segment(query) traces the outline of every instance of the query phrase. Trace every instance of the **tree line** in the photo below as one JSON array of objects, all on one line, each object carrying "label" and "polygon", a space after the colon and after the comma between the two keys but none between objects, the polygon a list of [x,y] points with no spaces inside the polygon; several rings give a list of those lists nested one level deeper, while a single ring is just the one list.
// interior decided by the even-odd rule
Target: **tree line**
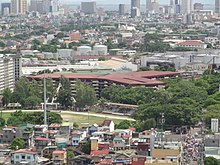
[{"label": "tree line", "polygon": [[215,73],[211,71],[206,71],[202,77],[198,79],[186,80],[179,78],[173,79],[169,79],[165,80],[166,84],[165,89],[155,90],[151,88],[141,87],[126,88],[126,87],[114,85],[106,88],[101,92],[101,96],[108,101],[127,104],[139,105],[137,112],[133,114],[133,118],[136,119],[136,122],[132,122],[124,121],[118,127],[125,127],[135,126],[141,130],[148,129],[152,126],[161,128],[161,114],[164,113],[165,125],[166,128],[170,128],[184,126],[195,126],[203,117],[205,120],[208,127],[210,124],[211,118],[216,118],[220,119],[220,94],[219,90],[220,78],[220,73]]},{"label": "tree line", "polygon": [[[81,80],[77,80],[75,86],[71,86],[71,82],[67,78],[63,77],[61,77],[58,82],[54,85],[52,79],[47,79],[46,84],[46,89],[47,102],[50,102],[59,103],[62,109],[69,109],[73,107],[75,107],[81,110],[87,106],[95,105],[96,101],[96,95],[93,87],[80,81]],[[35,81],[37,80],[30,80],[24,77],[22,77],[15,83],[15,87],[13,92],[9,89],[8,88],[3,91],[3,105],[7,108],[8,104],[11,103],[20,103],[22,108],[28,109],[32,109],[36,108],[42,103],[44,99],[43,88],[43,80]],[[72,88],[74,88],[76,93],[72,93]],[[58,86],[60,86],[59,90]]]}]

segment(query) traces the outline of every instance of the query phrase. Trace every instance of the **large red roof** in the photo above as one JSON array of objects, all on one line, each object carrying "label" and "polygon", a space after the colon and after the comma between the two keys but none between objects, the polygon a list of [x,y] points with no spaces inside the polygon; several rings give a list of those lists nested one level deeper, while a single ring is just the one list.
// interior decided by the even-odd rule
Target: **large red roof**
[{"label": "large red roof", "polygon": [[44,74],[33,76],[29,76],[30,79],[41,79],[45,77],[54,79],[58,79],[62,76],[71,80],[72,79],[86,79],[95,80],[112,81],[118,83],[129,85],[144,85],[149,86],[160,85],[164,85],[164,82],[156,80],[154,79],[159,78],[161,78],[166,77],[179,75],[181,73],[177,72],[173,72],[165,71],[166,72],[158,71],[145,71],[141,72],[137,72],[121,73],[106,74],[101,75],[93,74],[77,74],[73,73],[67,74],[58,73],[48,74]]}]

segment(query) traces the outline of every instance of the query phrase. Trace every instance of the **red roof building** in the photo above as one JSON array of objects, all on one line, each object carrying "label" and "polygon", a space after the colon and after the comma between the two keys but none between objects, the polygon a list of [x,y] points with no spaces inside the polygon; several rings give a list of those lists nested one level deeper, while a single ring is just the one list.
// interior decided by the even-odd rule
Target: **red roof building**
[{"label": "red roof building", "polygon": [[95,90],[97,95],[99,95],[102,89],[103,89],[107,86],[114,84],[118,85],[131,86],[137,86],[156,87],[163,86],[166,84],[163,82],[159,80],[163,79],[163,78],[176,77],[181,73],[177,72],[173,72],[165,71],[166,72],[158,71],[145,71],[141,72],[136,72],[122,73],[104,74],[100,75],[94,74],[73,74],[75,73],[67,74],[58,73],[48,74],[43,74],[34,76],[30,76],[27,78],[35,80],[40,80],[44,78],[45,77],[50,78],[54,80],[54,85],[56,85],[61,77],[62,76],[69,79],[72,85],[74,85],[76,80],[78,79],[93,86]]}]

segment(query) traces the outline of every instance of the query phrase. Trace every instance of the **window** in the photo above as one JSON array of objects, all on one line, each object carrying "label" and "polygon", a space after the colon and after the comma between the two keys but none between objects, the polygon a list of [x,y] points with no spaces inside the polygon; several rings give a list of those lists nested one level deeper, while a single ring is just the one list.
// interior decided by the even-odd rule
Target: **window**
[{"label": "window", "polygon": [[31,156],[27,156],[27,159],[31,159]]},{"label": "window", "polygon": [[16,155],[16,159],[19,159],[19,155]]},{"label": "window", "polygon": [[25,155],[22,155],[22,159],[25,159]]}]

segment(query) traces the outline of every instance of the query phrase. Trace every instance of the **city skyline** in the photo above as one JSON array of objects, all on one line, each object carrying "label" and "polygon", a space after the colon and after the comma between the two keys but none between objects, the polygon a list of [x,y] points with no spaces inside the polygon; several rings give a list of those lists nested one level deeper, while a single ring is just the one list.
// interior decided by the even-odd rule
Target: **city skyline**
[{"label": "city skyline", "polygon": [[[75,3],[86,2],[95,1],[102,4],[119,4],[121,3],[130,4],[130,0],[112,0],[111,3],[109,1],[105,0],[77,0],[73,2],[70,0],[62,0],[62,3],[61,1],[59,2],[63,4],[68,3],[68,4],[70,3],[77,4]],[[212,0],[210,3],[210,0],[195,0],[193,1],[198,2],[206,4],[214,4],[214,0]],[[170,0],[159,0],[157,1],[161,4],[169,4]],[[0,0],[0,3],[9,2],[11,1],[9,0]],[[141,0],[141,4],[145,4],[146,2],[146,0]],[[29,3],[30,0],[28,0]]]}]

